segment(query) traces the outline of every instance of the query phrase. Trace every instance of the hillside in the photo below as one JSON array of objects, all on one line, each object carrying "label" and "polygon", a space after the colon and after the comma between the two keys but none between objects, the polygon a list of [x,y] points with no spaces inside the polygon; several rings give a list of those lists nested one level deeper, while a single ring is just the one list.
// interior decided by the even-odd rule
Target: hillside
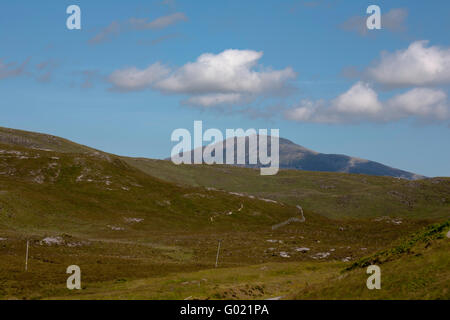
[{"label": "hillside", "polygon": [[72,142],[68,140],[58,137],[46,134],[1,127],[0,128],[0,143],[10,145],[16,145],[34,149],[60,152],[79,153],[87,153],[98,152],[98,150]]},{"label": "hillside", "polygon": [[413,181],[389,177],[381,177],[368,175],[290,170],[282,170],[275,176],[261,176],[259,170],[222,165],[175,165],[170,161],[135,158],[122,158],[129,164],[152,176],[185,185],[211,187],[224,190],[245,193],[284,202],[293,205],[301,204],[305,209],[334,219],[351,218],[371,218],[384,216],[418,218],[437,218],[450,216],[450,178],[436,178]]},{"label": "hillside", "polygon": [[[35,149],[51,150],[66,153],[74,152],[96,158],[110,158],[119,159],[128,165],[150,176],[169,182],[189,187],[200,187],[213,188],[231,192],[236,192],[284,202],[293,206],[300,205],[307,210],[330,218],[375,217],[385,216],[419,218],[431,218],[448,217],[450,213],[450,178],[438,178],[410,181],[389,177],[379,177],[370,175],[292,170],[281,170],[276,176],[260,177],[259,171],[249,168],[221,165],[175,165],[169,161],[138,158],[118,157],[60,138],[48,135],[11,129],[0,128],[0,141],[5,141],[11,146],[20,146]],[[315,153],[314,152],[291,143],[283,143],[289,154]]]},{"label": "hillside", "polygon": [[[261,177],[256,169],[221,166],[175,166],[167,161],[125,158],[97,151],[59,138],[10,130],[8,143],[0,144],[0,299],[80,298],[91,295],[97,298],[149,297],[154,298],[242,298],[251,299],[289,294],[304,286],[304,280],[296,281],[302,273],[312,283],[318,283],[335,275],[342,266],[389,247],[396,240],[448,215],[448,179],[433,179],[413,182],[399,179],[348,174],[283,170],[277,176]],[[83,291],[70,293],[65,287],[66,279],[65,268],[74,263],[83,269]],[[29,271],[24,273],[24,253],[27,239],[30,243]],[[219,264],[222,271],[218,276],[215,267],[218,239],[222,241]]]},{"label": "hillside", "polygon": [[[402,240],[395,246],[364,258],[347,267],[347,271],[331,277],[326,282],[316,283],[288,297],[292,299],[435,299],[446,300],[450,299],[450,240],[450,220],[443,223],[430,226],[424,230]],[[363,284],[367,278],[366,267],[371,264],[377,264],[381,269],[381,290],[367,290]]]}]

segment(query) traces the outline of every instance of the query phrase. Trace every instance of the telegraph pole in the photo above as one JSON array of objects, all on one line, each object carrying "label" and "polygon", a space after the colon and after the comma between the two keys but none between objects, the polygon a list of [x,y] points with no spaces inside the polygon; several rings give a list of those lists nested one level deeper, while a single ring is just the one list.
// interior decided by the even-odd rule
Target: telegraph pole
[{"label": "telegraph pole", "polygon": [[26,251],[26,256],[25,267],[25,271],[29,270],[28,269],[28,263],[29,247],[29,240],[27,240]]},{"label": "telegraph pole", "polygon": [[218,266],[218,262],[220,250],[222,240],[219,240],[217,253],[216,260],[215,268],[219,267]]}]

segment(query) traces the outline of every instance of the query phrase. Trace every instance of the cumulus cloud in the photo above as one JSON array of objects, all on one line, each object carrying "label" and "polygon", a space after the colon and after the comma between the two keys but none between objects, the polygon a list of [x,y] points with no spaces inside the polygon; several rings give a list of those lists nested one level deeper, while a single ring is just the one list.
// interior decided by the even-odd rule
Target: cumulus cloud
[{"label": "cumulus cloud", "polygon": [[170,71],[168,68],[158,62],[142,70],[132,67],[114,71],[108,78],[109,82],[110,82],[114,85],[113,90],[124,91],[137,91],[145,89],[152,86],[156,83],[161,80],[165,77],[169,75]]},{"label": "cumulus cloud", "polygon": [[386,109],[391,110],[392,115],[398,117],[413,116],[420,117],[424,119],[435,120],[445,120],[449,118],[450,114],[450,107],[447,98],[447,94],[441,90],[426,88],[415,88],[405,93],[398,95],[387,101],[386,105]]},{"label": "cumulus cloud", "polygon": [[168,94],[184,94],[190,97],[184,102],[206,107],[222,104],[235,104],[260,95],[279,94],[289,88],[288,82],[296,77],[295,72],[290,67],[280,70],[274,70],[257,65],[263,53],[250,50],[237,50],[229,49],[218,54],[204,53],[194,62],[190,62],[179,68],[170,70],[159,63],[154,64],[143,70],[133,67],[114,72],[109,79],[115,89],[123,91],[143,90],[149,88],[155,89]]},{"label": "cumulus cloud", "polygon": [[370,79],[388,87],[426,86],[450,83],[450,49],[433,46],[427,47],[429,41],[415,41],[407,49],[397,51],[393,53],[383,52],[380,59],[373,67],[368,68],[366,72]]},{"label": "cumulus cloud", "polygon": [[422,88],[415,88],[404,93],[395,96],[385,101],[380,101],[376,92],[366,83],[358,82],[346,92],[331,101],[320,100],[316,101],[306,100],[301,101],[297,106],[286,111],[285,115],[285,119],[301,122],[324,123],[334,123],[385,122],[395,121],[408,118],[412,118],[421,121],[446,121],[450,119],[450,107],[448,102],[447,95],[444,91],[438,89]]},{"label": "cumulus cloud", "polygon": [[242,102],[244,99],[243,95],[238,93],[220,93],[216,94],[209,94],[196,96],[192,96],[183,102],[190,105],[196,105],[205,107],[209,107],[218,105],[231,104],[236,104]]},{"label": "cumulus cloud", "polygon": [[148,19],[136,18],[131,18],[129,21],[132,27],[138,30],[156,29],[160,29],[165,28],[173,24],[177,23],[181,21],[188,21],[187,17],[184,13],[178,12],[169,15],[160,17],[152,21],[148,21]]},{"label": "cumulus cloud", "polygon": [[342,113],[357,114],[375,114],[379,112],[382,107],[378,99],[377,93],[367,84],[362,82],[358,82],[349,90],[343,94],[338,97],[332,102],[333,108],[336,112]]},{"label": "cumulus cloud", "polygon": [[[392,9],[385,14],[381,14],[381,25],[382,29],[384,29],[395,32],[402,32],[406,30],[405,24],[408,16],[408,12],[407,9],[401,8]],[[355,16],[350,18],[346,21],[341,24],[340,27],[343,30],[356,32],[362,36],[366,36],[370,30],[367,29],[366,23],[368,16]]]}]

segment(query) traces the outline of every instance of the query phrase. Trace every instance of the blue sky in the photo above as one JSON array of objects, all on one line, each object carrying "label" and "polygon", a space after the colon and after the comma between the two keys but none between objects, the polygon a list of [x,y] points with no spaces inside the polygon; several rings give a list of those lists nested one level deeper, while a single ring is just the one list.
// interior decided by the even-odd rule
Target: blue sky
[{"label": "blue sky", "polygon": [[[203,120],[204,128],[279,128],[281,136],[319,152],[345,154],[381,162],[391,166],[429,176],[450,176],[450,111],[448,95],[450,91],[450,1],[336,1],[330,0],[288,1],[70,1],[19,1],[0,3],[0,126],[50,133],[109,152],[123,155],[167,158],[174,144],[170,140],[171,132],[178,128],[192,129],[194,120]],[[372,4],[380,5],[382,16],[382,30],[365,31],[366,8]],[[81,8],[81,30],[68,30],[66,8],[74,3]],[[210,67],[205,69],[204,60]]]}]

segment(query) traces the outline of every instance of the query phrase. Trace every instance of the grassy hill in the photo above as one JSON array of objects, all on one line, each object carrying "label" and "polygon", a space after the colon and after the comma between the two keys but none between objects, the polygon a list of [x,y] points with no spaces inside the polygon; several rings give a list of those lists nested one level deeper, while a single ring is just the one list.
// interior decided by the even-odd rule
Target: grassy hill
[{"label": "grassy hill", "polygon": [[[191,187],[206,187],[247,194],[280,201],[295,206],[299,204],[308,210],[330,218],[358,218],[390,216],[417,218],[444,218],[450,216],[450,178],[436,178],[411,181],[390,177],[385,177],[357,174],[288,170],[282,170],[275,176],[260,176],[259,170],[221,165],[175,165],[169,161],[140,158],[120,157],[124,162],[150,176],[180,185]],[[30,148],[56,151],[66,153],[79,153],[92,156],[119,159],[118,157],[57,137],[36,133],[4,128],[0,128],[0,142]]]},{"label": "grassy hill", "polygon": [[0,143],[4,144],[21,146],[34,149],[38,149],[50,151],[77,153],[94,153],[99,151],[92,148],[75,143],[66,139],[46,134],[0,127]]},{"label": "grassy hill", "polygon": [[[3,128],[0,132],[0,240],[0,299],[83,298],[130,298],[137,297],[166,298],[248,298],[252,299],[291,294],[311,284],[333,278],[345,265],[387,248],[398,240],[447,215],[448,207],[448,178],[412,182],[386,178],[354,175],[291,171],[282,171],[278,176],[262,178],[256,170],[223,166],[176,166],[166,161],[124,158],[94,150],[60,138]],[[67,266],[74,264],[81,266],[83,291],[71,292],[65,288]],[[24,273],[24,256],[27,239],[30,243],[29,271]],[[219,238],[222,242],[219,262],[220,274],[214,267]],[[400,200],[403,195],[414,198],[407,204]],[[303,215],[297,205],[302,205]]]},{"label": "grassy hill", "polygon": [[[304,288],[297,293],[290,296],[291,299],[446,299],[450,299],[450,236],[446,236],[450,229],[450,220],[443,223],[430,226],[424,230],[400,241],[397,245],[364,258],[348,266],[347,270],[323,282]],[[367,290],[363,284],[367,278],[366,267],[371,264],[375,264],[381,267],[381,290]]]},{"label": "grassy hill", "polygon": [[276,176],[261,176],[259,170],[221,165],[174,165],[171,161],[131,158],[122,158],[129,164],[148,174],[164,180],[186,185],[212,187],[223,190],[246,193],[280,201],[293,205],[299,204],[308,210],[334,219],[351,218],[371,218],[384,216],[418,218],[444,218],[450,216],[450,178],[437,178],[412,181],[396,178],[354,174],[287,170],[281,170]]}]

